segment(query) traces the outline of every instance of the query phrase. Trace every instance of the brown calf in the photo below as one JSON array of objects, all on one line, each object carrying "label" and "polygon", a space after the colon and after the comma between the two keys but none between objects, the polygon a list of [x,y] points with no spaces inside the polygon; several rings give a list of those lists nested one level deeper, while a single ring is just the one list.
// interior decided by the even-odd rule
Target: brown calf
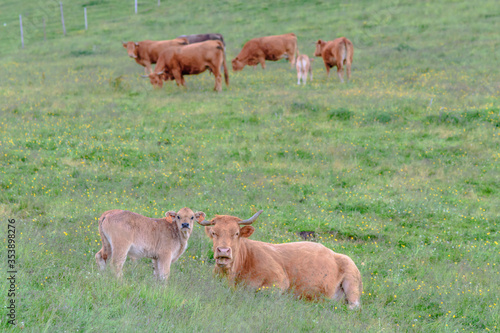
[{"label": "brown calf", "polygon": [[190,208],[182,208],[179,212],[171,211],[167,212],[165,218],[156,219],[143,216],[139,214],[123,210],[110,210],[102,214],[99,220],[99,228],[102,244],[101,250],[95,254],[96,261],[101,270],[105,269],[108,260],[110,260],[117,276],[122,277],[122,268],[127,256],[137,259],[146,257],[153,260],[154,275],[162,279],[168,279],[171,264],[175,262],[184,252],[187,247],[188,240],[193,228],[193,224],[195,219],[199,222],[204,220],[205,213],[201,212],[194,213]]},{"label": "brown calf", "polygon": [[354,51],[352,42],[343,36],[332,41],[326,42],[322,40],[318,40],[316,43],[316,50],[314,55],[318,57],[322,57],[325,65],[328,76],[330,76],[330,68],[337,66],[337,73],[341,82],[344,82],[343,77],[343,64],[346,67],[347,79],[350,80],[351,67]]},{"label": "brown calf", "polygon": [[210,221],[197,222],[205,227],[206,234],[212,239],[214,256],[216,264],[214,270],[216,274],[226,277],[232,283],[243,283],[253,288],[270,287],[275,286],[283,290],[291,290],[297,297],[314,300],[324,297],[336,300],[345,300],[351,309],[359,308],[362,291],[361,275],[355,264],[348,256],[334,252],[321,244],[310,242],[301,242],[278,244],[265,243],[248,239],[255,230],[251,225],[263,211],[259,212],[249,219],[244,221],[236,217],[224,215],[217,215]]}]

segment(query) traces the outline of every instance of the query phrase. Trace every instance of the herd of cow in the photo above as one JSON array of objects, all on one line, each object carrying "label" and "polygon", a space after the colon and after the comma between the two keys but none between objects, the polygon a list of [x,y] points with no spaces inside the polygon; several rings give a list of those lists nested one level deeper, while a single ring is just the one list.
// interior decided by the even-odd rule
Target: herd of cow
[{"label": "herd of cow", "polygon": [[99,219],[99,230],[103,247],[95,254],[96,262],[102,271],[109,260],[117,276],[121,278],[123,265],[128,255],[131,259],[148,258],[152,259],[154,275],[161,279],[167,279],[170,272],[170,266],[186,251],[188,240],[194,228],[194,221],[205,227],[205,233],[212,240],[215,263],[214,273],[225,278],[233,285],[242,284],[256,289],[274,286],[283,291],[290,290],[298,297],[310,300],[316,300],[324,298],[343,301],[347,303],[350,309],[360,308],[360,297],[362,293],[362,284],[360,272],[355,264],[348,256],[337,253],[318,243],[305,241],[279,244],[272,244],[248,239],[256,229],[251,224],[256,221],[262,210],[245,220],[230,215],[217,215],[211,220],[207,220],[204,212],[194,212],[188,208],[183,208],[177,212],[173,211],[167,212],[165,218],[155,219],[124,210],[112,210],[104,212]]},{"label": "herd of cow", "polygon": [[[345,301],[351,309],[359,308],[362,291],[361,274],[354,262],[346,255],[336,253],[321,244],[307,241],[279,244],[272,244],[248,239],[255,230],[251,225],[263,211],[258,212],[246,221],[234,216],[217,215],[211,220],[206,220],[203,212],[194,212],[187,207],[177,211],[168,211],[165,218],[155,219],[124,210],[112,210],[104,212],[99,219],[99,230],[103,247],[95,255],[98,266],[104,270],[109,260],[118,278],[122,275],[122,268],[127,256],[132,259],[147,258],[152,259],[154,275],[161,279],[168,279],[170,267],[186,250],[188,240],[194,228],[194,221],[205,227],[205,233],[212,240],[215,263],[214,272],[226,278],[232,284],[243,284],[256,289],[275,286],[281,290],[291,290],[297,297],[312,300],[323,298]],[[184,75],[200,74],[208,69],[215,77],[215,91],[222,91],[222,68],[227,86],[229,82],[225,53],[225,43],[222,35],[218,34],[182,35],[172,40],[158,41],[122,42],[129,56],[142,66],[154,87],[162,87],[163,81],[175,80],[178,85],[185,86]],[[265,70],[265,60],[276,61],[283,58],[288,59],[292,67],[296,65],[298,82],[306,83],[308,73],[312,81],[311,59],[306,55],[299,55],[296,34],[288,34],[255,38],[247,42],[232,62],[233,71],[240,71],[246,66],[256,66],[260,64]],[[345,37],[326,42],[318,39],[314,56],[322,57],[329,77],[331,67],[335,67],[342,83],[344,65],[349,80],[353,54],[353,44]]]},{"label": "herd of cow", "polygon": [[[184,75],[200,74],[208,69],[215,77],[215,91],[222,91],[222,77],[221,68],[223,68],[226,85],[230,85],[225,55],[225,43],[221,34],[209,34],[183,35],[171,40],[159,41],[148,40],[137,42],[130,41],[121,43],[127,50],[129,57],[134,58],[137,63],[145,67],[146,74],[153,86],[161,88],[164,81],[175,80],[178,85],[185,86]],[[246,65],[255,66],[259,64],[265,69],[265,61],[275,61],[284,58],[289,60],[292,67],[296,64],[297,74],[297,84],[301,81],[306,84],[308,72],[312,81],[311,59],[305,54],[300,55],[297,46],[297,37],[293,32],[288,34],[262,37],[251,39],[245,44],[240,52],[232,61],[233,71],[241,71]],[[322,57],[329,77],[331,67],[337,67],[337,74],[343,83],[343,67],[346,67],[347,78],[349,79],[353,57],[353,43],[344,37],[326,42],[320,39],[316,43],[315,56]],[[154,72],[151,65],[156,64]]]}]

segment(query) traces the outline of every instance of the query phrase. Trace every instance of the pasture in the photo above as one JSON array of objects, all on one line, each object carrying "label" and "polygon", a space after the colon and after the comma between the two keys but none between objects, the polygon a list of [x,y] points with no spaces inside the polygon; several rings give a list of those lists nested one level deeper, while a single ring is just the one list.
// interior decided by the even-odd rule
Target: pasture
[{"label": "pasture", "polygon": [[[0,211],[2,228],[0,328],[7,331],[54,332],[150,331],[171,332],[339,331],[438,332],[499,331],[500,229],[500,71],[499,7],[496,1],[437,1],[359,0],[343,3],[326,1],[242,2],[229,0],[205,2],[140,1],[137,15],[132,3],[115,0],[76,0],[63,2],[67,36],[63,36],[58,2],[5,0],[0,12]],[[155,218],[185,206],[208,215],[225,214],[246,218],[263,209],[251,239],[277,243],[310,239],[351,257],[362,273],[364,288],[361,311],[350,311],[341,303],[300,301],[273,289],[254,291],[241,287],[234,290],[211,275],[214,263],[211,243],[200,226],[195,226],[186,252],[172,267],[167,285],[153,279],[149,260],[125,263],[123,280],[117,280],[110,271],[99,272],[93,256],[101,247],[97,223],[100,213],[110,209],[124,209]],[[152,88],[141,67],[128,57],[121,40],[170,39],[180,34],[219,32],[225,37],[228,67],[246,41],[254,37],[295,32],[300,52],[313,56],[315,41],[347,36],[355,46],[351,82],[341,85],[334,70],[327,81],[322,59],[314,57],[313,81],[298,87],[296,73],[284,60],[266,63],[266,70],[248,68],[236,73],[229,69],[230,85],[218,93],[213,91],[214,78],[207,72],[197,76],[186,76],[186,90],[168,81],[160,91]],[[16,327],[8,323],[9,288],[7,260],[8,219],[16,220]],[[21,48],[18,14],[23,14],[25,49]],[[84,30],[83,7],[87,7],[89,30]],[[44,42],[43,17],[46,22],[46,38]]]}]

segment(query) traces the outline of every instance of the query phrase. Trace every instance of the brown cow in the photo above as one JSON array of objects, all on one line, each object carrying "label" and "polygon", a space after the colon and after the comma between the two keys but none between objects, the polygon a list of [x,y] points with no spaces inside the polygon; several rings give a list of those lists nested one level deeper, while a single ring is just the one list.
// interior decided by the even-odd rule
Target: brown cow
[{"label": "brown cow", "polygon": [[297,52],[297,37],[293,32],[288,34],[262,37],[252,39],[245,44],[237,57],[232,60],[233,71],[238,71],[243,69],[245,65],[254,66],[260,63],[263,69],[265,69],[265,60],[276,61],[284,57],[289,59],[292,69],[295,62],[295,56]]},{"label": "brown cow", "polygon": [[337,73],[341,82],[344,82],[343,77],[343,64],[346,67],[347,79],[350,80],[351,67],[354,51],[352,42],[343,36],[332,41],[326,42],[322,40],[318,40],[316,43],[316,47],[315,56],[323,58],[328,76],[330,76],[330,68],[337,66]]},{"label": "brown cow", "polygon": [[299,55],[296,62],[297,78],[298,79],[297,84],[300,85],[300,81],[302,78],[302,82],[305,86],[306,84],[307,78],[307,74],[309,74],[311,82],[313,79],[312,66],[311,61],[312,63],[314,59],[310,59],[307,55]]},{"label": "brown cow", "polygon": [[117,277],[122,277],[122,268],[127,256],[137,259],[145,257],[153,260],[154,275],[162,279],[168,279],[171,264],[175,262],[184,252],[187,247],[188,240],[193,228],[194,218],[199,222],[204,220],[205,213],[201,212],[194,213],[190,208],[182,208],[179,212],[171,211],[167,212],[165,218],[156,219],[143,216],[139,214],[123,210],[112,210],[104,212],[99,219],[99,229],[102,245],[101,250],[95,254],[96,261],[101,270],[105,269],[107,260],[111,259]]},{"label": "brown cow", "polygon": [[310,300],[315,300],[324,297],[336,300],[345,299],[351,309],[359,308],[362,291],[361,275],[355,264],[348,256],[336,253],[320,244],[312,242],[299,242],[279,244],[272,244],[247,239],[255,230],[251,225],[263,211],[261,210],[249,219],[243,221],[236,217],[224,215],[217,215],[210,221],[197,222],[205,227],[205,232],[213,241],[213,248],[215,263],[214,273],[225,277],[232,283],[243,283],[253,288],[270,287],[275,286],[283,290],[292,290],[296,296]]},{"label": "brown cow", "polygon": [[229,86],[229,80],[223,43],[218,40],[210,40],[203,42],[165,50],[160,56],[154,72],[144,77],[149,77],[152,85],[161,88],[164,80],[171,80],[175,79],[177,85],[185,86],[185,81],[183,75],[199,74],[208,69],[215,75],[215,85],[214,90],[218,91],[222,91],[222,82],[221,65],[224,69],[225,84]]},{"label": "brown cow", "polygon": [[174,46],[187,45],[189,41],[185,38],[177,38],[172,40],[156,41],[147,40],[138,42],[128,41],[130,42],[122,42],[123,47],[127,49],[128,57],[134,58],[137,63],[145,67],[145,72],[148,74],[153,72],[151,65],[156,64],[160,53],[167,48]]}]

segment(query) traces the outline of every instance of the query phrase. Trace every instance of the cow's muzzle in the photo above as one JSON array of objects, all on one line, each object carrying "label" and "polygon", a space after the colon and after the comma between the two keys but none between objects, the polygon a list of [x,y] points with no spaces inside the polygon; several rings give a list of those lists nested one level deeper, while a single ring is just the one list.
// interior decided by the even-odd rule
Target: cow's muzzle
[{"label": "cow's muzzle", "polygon": [[214,257],[215,257],[216,264],[220,267],[225,267],[231,262],[232,258],[232,253],[231,248],[227,248],[217,247],[216,252]]},{"label": "cow's muzzle", "polygon": [[190,229],[190,227],[189,223],[182,223],[181,228],[184,229]]},{"label": "cow's muzzle", "polygon": [[137,56],[133,54],[129,54],[129,57],[133,58],[137,58]]}]

